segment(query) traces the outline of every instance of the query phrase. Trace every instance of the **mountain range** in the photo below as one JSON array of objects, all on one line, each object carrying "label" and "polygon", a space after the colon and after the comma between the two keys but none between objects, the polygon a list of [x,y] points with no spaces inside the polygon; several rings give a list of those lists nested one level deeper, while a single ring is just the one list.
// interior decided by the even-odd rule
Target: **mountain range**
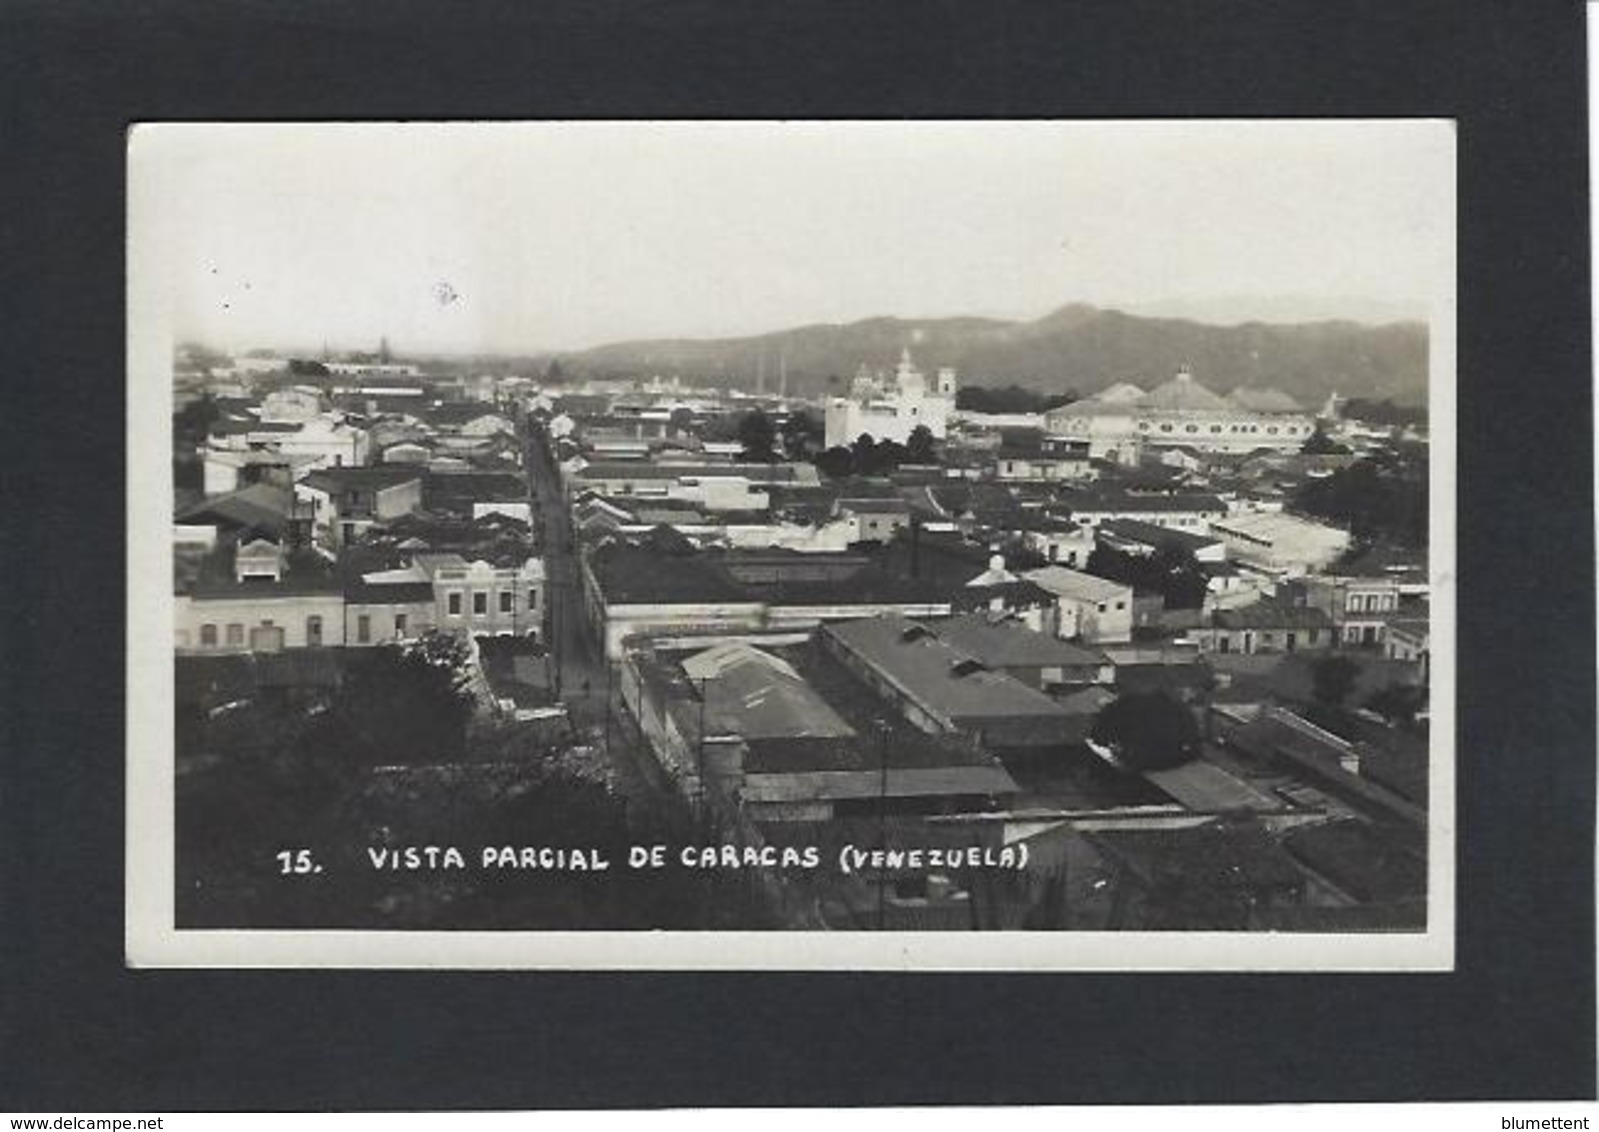
[{"label": "mountain range", "polygon": [[906,346],[922,370],[955,365],[963,384],[1015,385],[1050,394],[1073,390],[1085,397],[1122,380],[1150,388],[1186,364],[1198,381],[1221,393],[1240,386],[1276,388],[1311,406],[1335,391],[1346,396],[1389,398],[1414,405],[1426,401],[1429,331],[1420,320],[1372,324],[1344,320],[1220,325],[1179,318],[1146,317],[1084,304],[1071,304],[1031,321],[958,316],[917,321],[883,316],[845,324],[815,324],[747,337],[711,339],[663,339],[607,344],[563,357],[563,363],[598,374],[675,375],[747,390],[777,391],[784,369],[789,392],[808,396],[844,387],[861,364],[888,369]]}]

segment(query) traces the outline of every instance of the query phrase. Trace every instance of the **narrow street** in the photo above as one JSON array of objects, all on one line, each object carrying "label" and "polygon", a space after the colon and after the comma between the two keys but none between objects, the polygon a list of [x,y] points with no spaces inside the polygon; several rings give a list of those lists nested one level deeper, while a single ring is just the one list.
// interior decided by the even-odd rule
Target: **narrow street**
[{"label": "narrow street", "polygon": [[[658,804],[675,791],[617,696],[611,696],[614,672],[608,672],[599,642],[594,639],[585,617],[579,556],[547,433],[539,422],[528,419],[523,422],[524,459],[539,551],[545,559],[548,614],[543,636],[550,649],[553,682],[557,697],[565,703],[574,726],[597,737],[604,744],[619,790],[637,805]],[[608,726],[606,719],[608,698],[613,713]]]}]

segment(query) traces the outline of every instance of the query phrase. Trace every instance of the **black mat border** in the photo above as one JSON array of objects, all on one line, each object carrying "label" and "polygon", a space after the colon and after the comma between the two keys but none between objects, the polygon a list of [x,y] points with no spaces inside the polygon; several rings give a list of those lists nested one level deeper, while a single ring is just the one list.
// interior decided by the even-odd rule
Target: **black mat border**
[{"label": "black mat border", "polygon": [[[8,203],[0,238],[9,361],[2,381],[8,521],[3,737],[0,741],[0,1110],[632,1107],[726,1104],[1132,1103],[1593,1097],[1594,598],[1583,11],[1579,4],[1327,3],[580,3],[13,3],[0,5],[0,160]],[[706,974],[129,973],[122,968],[123,692],[123,128],[139,119],[1323,116],[1451,116],[1461,121],[1460,488],[1460,965],[1452,976],[889,976]]]}]

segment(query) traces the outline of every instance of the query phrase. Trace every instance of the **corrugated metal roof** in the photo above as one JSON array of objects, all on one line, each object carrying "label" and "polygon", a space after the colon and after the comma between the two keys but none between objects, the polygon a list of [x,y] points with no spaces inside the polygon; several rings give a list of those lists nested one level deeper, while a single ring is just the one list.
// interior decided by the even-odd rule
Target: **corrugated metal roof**
[{"label": "corrugated metal roof", "polygon": [[983,727],[1040,719],[1064,721],[1067,714],[1047,696],[1001,673],[962,664],[975,659],[968,653],[927,634],[923,626],[893,615],[829,625],[822,631],[914,701],[918,707],[954,728]]}]

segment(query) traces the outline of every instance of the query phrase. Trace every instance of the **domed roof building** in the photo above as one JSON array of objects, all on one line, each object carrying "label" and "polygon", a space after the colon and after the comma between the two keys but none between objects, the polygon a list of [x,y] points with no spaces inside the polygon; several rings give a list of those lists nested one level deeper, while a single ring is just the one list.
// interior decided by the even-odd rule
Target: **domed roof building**
[{"label": "domed roof building", "polygon": [[1195,411],[1220,411],[1229,407],[1226,400],[1193,380],[1191,372],[1187,367],[1182,367],[1172,379],[1156,387],[1142,397],[1136,404],[1141,408],[1162,411],[1190,412]]},{"label": "domed roof building", "polygon": [[1088,399],[1101,404],[1114,405],[1123,405],[1141,400],[1145,395],[1145,391],[1137,385],[1127,382],[1117,382]]},{"label": "domed roof building", "polygon": [[1302,407],[1286,394],[1276,389],[1238,387],[1226,398],[1235,407],[1258,412],[1285,413],[1302,412]]},{"label": "domed roof building", "polygon": [[1295,451],[1309,438],[1315,426],[1311,416],[1286,395],[1276,390],[1238,388],[1224,398],[1197,381],[1185,366],[1169,380],[1144,393],[1131,383],[1117,383],[1093,398],[1053,409],[1045,417],[1046,433],[1063,439],[1088,442],[1090,456],[1135,465],[1146,446],[1164,447],[1181,446],[1200,452],[1245,453],[1256,450]]}]

